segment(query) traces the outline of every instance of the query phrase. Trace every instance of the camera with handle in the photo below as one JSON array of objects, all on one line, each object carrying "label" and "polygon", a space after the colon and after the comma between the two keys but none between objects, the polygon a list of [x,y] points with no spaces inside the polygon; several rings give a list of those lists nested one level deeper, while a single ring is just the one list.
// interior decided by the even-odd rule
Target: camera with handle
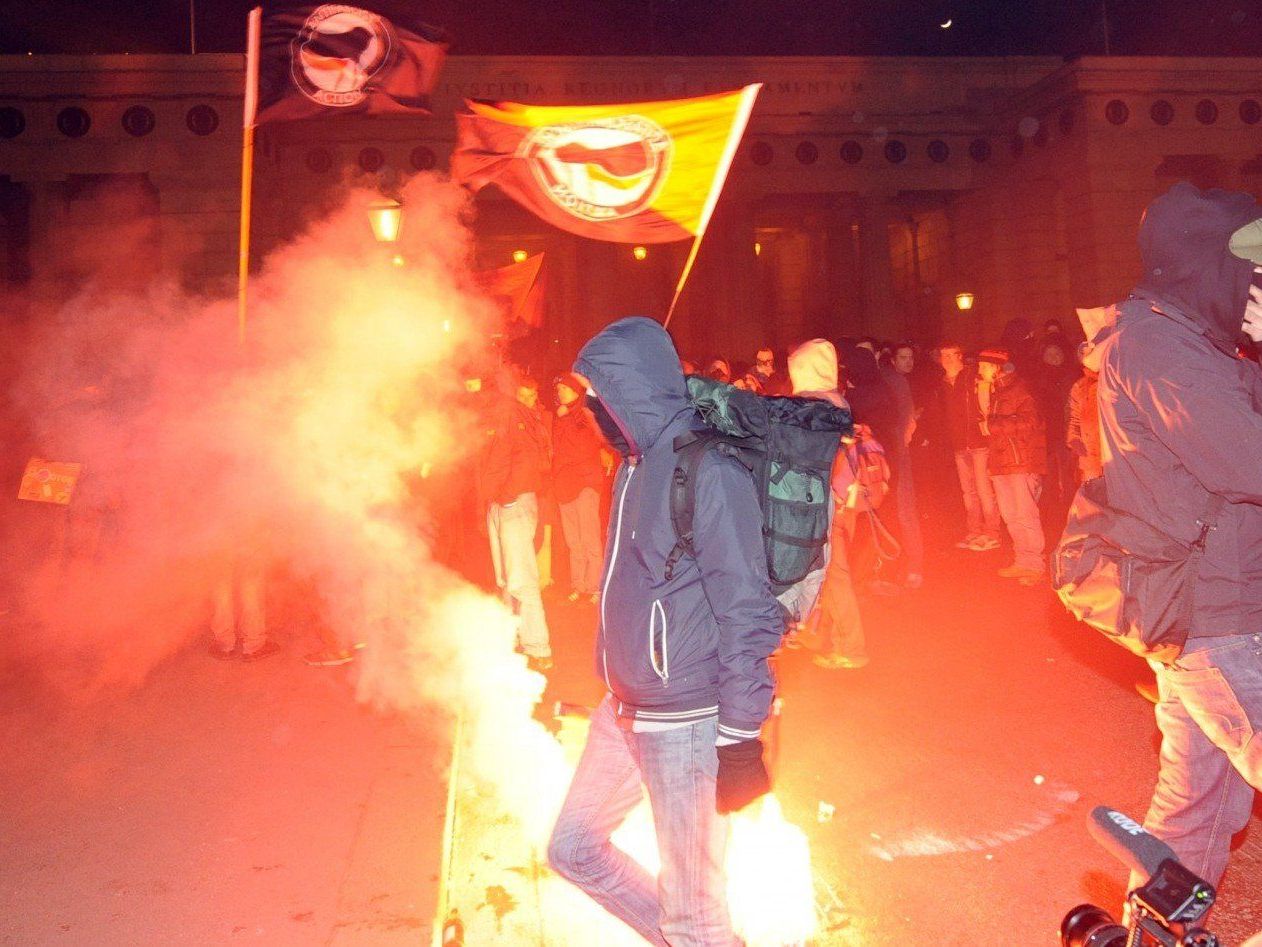
[{"label": "camera with handle", "polygon": [[1062,921],[1060,932],[1063,947],[1220,947],[1217,936],[1198,926],[1216,899],[1215,889],[1180,863],[1173,850],[1123,813],[1101,806],[1091,810],[1089,830],[1098,843],[1133,871],[1148,876],[1146,883],[1128,893],[1127,900],[1129,923],[1118,924],[1106,910],[1091,904],[1078,905]]}]

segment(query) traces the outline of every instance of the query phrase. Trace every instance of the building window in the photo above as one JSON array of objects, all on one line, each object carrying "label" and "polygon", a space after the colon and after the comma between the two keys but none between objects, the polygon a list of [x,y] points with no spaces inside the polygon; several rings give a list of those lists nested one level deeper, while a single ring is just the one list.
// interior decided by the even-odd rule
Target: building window
[{"label": "building window", "polygon": [[765,142],[756,142],[750,148],[749,153],[750,157],[754,164],[761,166],[765,166],[771,162],[774,156],[773,150],[771,146]]},{"label": "building window", "polygon": [[379,149],[375,147],[366,147],[359,152],[358,159],[358,163],[361,169],[368,173],[374,173],[380,170],[385,164],[385,157],[383,152]]},{"label": "building window", "polygon": [[138,105],[128,108],[122,115],[121,122],[122,126],[127,133],[135,137],[143,137],[151,133],[156,128],[156,116],[150,108],[142,105]]},{"label": "building window", "polygon": [[819,154],[818,146],[811,142],[805,141],[798,144],[795,150],[795,157],[800,164],[807,165],[813,164],[818,160]]},{"label": "building window", "polygon": [[950,149],[946,142],[939,140],[933,140],[927,145],[926,152],[931,161],[941,164],[945,162],[949,159]]},{"label": "building window", "polygon": [[412,149],[409,156],[410,163],[413,168],[418,171],[425,171],[430,170],[436,166],[436,155],[432,149],[423,145],[419,145]]},{"label": "building window", "polygon": [[190,108],[186,114],[186,125],[191,132],[199,136],[207,136],[215,132],[219,125],[220,119],[216,110],[209,105],[201,104]]},{"label": "building window", "polygon": [[12,107],[2,107],[0,111],[0,138],[9,139],[15,138],[23,132],[26,126],[26,121],[24,115],[19,109]]},{"label": "building window", "polygon": [[884,154],[888,162],[895,164],[899,164],[906,160],[908,153],[907,146],[900,140],[892,139],[887,141],[884,147]]},{"label": "building window", "polygon": [[1058,120],[1058,125],[1060,130],[1063,135],[1070,135],[1075,125],[1076,117],[1075,112],[1071,109],[1066,109],[1060,113]]},{"label": "building window", "polygon": [[970,156],[975,162],[982,163],[986,161],[991,157],[992,151],[990,143],[986,139],[978,138],[971,141],[969,147],[969,152]]},{"label": "building window", "polygon": [[73,138],[80,138],[87,134],[91,126],[91,117],[87,111],[78,107],[68,107],[63,109],[58,113],[56,121],[58,129],[63,135]]},{"label": "building window", "polygon": [[840,157],[845,163],[853,165],[858,163],[862,160],[863,154],[863,148],[857,141],[847,141],[841,146],[840,153]]},{"label": "building window", "polygon": [[1212,100],[1204,99],[1197,103],[1195,110],[1195,116],[1200,123],[1207,125],[1213,124],[1217,121],[1219,114],[1219,110],[1216,104]]},{"label": "building window", "polygon": [[1120,126],[1128,121],[1129,117],[1129,107],[1121,100],[1114,99],[1107,103],[1105,110],[1105,114],[1106,118],[1111,124]]},{"label": "building window", "polygon": [[1262,118],[1262,104],[1252,99],[1248,99],[1241,102],[1238,110],[1241,120],[1246,124],[1252,125],[1258,123]]},{"label": "building window", "polygon": [[309,171],[318,174],[327,173],[333,167],[333,157],[327,148],[317,147],[308,151],[305,156],[305,164]]},{"label": "building window", "polygon": [[1169,101],[1162,99],[1154,102],[1150,108],[1150,116],[1153,122],[1161,126],[1165,126],[1170,124],[1174,117],[1174,108]]}]

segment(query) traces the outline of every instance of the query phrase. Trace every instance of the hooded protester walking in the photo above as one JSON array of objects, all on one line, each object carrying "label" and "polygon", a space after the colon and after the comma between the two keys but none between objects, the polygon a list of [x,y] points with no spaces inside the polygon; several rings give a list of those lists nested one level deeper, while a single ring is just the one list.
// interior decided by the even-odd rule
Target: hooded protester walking
[{"label": "hooded protester walking", "polygon": [[[653,945],[735,943],[726,903],[723,867],[728,813],[742,808],[771,788],[762,757],[761,728],[770,712],[774,686],[767,660],[784,632],[784,618],[769,581],[758,495],[751,474],[738,461],[715,450],[704,453],[698,472],[691,552],[666,569],[678,543],[669,507],[676,461],[675,439],[705,427],[690,401],[677,353],[661,324],[637,316],[611,324],[582,348],[573,371],[596,395],[589,401],[602,429],[624,457],[616,476],[600,600],[596,667],[609,691],[594,713],[585,748],[548,847],[552,866]],[[647,790],[654,813],[661,870],[657,881],[612,842],[610,836]]]},{"label": "hooded protester walking", "polygon": [[[1120,305],[1116,326],[1107,326],[1092,340],[1101,352],[1098,388],[1107,505],[1158,530],[1199,556],[1185,581],[1179,635],[1150,655],[1161,693],[1155,716],[1162,735],[1159,777],[1143,827],[1170,845],[1186,868],[1216,885],[1228,864],[1232,836],[1247,825],[1262,778],[1262,512],[1262,369],[1236,354],[1242,331],[1255,341],[1262,336],[1262,207],[1248,194],[1199,189],[1183,181],[1149,204],[1139,227],[1139,246],[1144,275],[1130,298]],[[1139,611],[1168,590],[1155,588],[1135,602]]]}]

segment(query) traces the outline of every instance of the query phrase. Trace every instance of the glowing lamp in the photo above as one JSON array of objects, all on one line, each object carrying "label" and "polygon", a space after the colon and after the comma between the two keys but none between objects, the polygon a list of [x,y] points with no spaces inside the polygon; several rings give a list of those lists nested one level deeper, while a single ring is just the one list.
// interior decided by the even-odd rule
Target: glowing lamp
[{"label": "glowing lamp", "polygon": [[528,257],[528,252],[523,249],[517,249],[512,252],[512,258],[515,263],[522,263],[526,261]]},{"label": "glowing lamp", "polygon": [[754,242],[754,252],[756,256],[760,255],[762,251],[762,244],[759,242]]},{"label": "glowing lamp", "polygon": [[392,264],[397,267],[403,267],[406,261],[403,256],[395,254],[392,259]]},{"label": "glowing lamp", "polygon": [[375,239],[379,242],[385,244],[392,244],[397,241],[401,226],[402,214],[402,206],[398,201],[383,199],[372,203],[368,210],[370,223]]},{"label": "glowing lamp", "polygon": [[638,261],[643,261],[647,256],[648,252],[646,247],[642,246],[635,246],[632,250],[633,257]]},{"label": "glowing lamp", "polygon": [[955,300],[957,307],[960,311],[967,311],[973,308],[975,298],[973,293],[964,292],[956,295]]}]

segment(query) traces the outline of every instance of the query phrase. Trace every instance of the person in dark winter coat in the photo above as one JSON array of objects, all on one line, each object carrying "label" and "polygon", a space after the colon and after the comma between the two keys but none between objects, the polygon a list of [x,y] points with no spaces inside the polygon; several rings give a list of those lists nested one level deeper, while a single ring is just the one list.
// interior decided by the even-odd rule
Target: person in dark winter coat
[{"label": "person in dark winter coat", "polygon": [[1046,460],[1044,430],[1035,399],[1017,371],[1006,371],[1010,356],[1004,349],[986,349],[978,355],[978,396],[983,418],[983,430],[988,438],[988,468],[1002,519],[1013,541],[1014,559],[1012,564],[999,570],[1000,577],[1015,578],[1023,585],[1033,585],[1043,577],[1045,540],[1039,510],[1039,501]]},{"label": "person in dark winter coat", "polygon": [[599,519],[600,493],[604,486],[604,471],[601,453],[605,443],[592,413],[583,402],[585,387],[572,373],[557,376],[555,383],[557,406],[552,432],[552,487],[560,509],[560,519],[570,558],[571,602],[587,596],[596,601],[602,560],[601,529]]},{"label": "person in dark winter coat", "polygon": [[[616,475],[600,604],[596,664],[609,692],[593,715],[587,743],[548,847],[550,864],[653,945],[729,945],[735,942],[726,905],[723,865],[727,813],[741,808],[770,789],[759,734],[771,708],[774,686],[767,660],[782,638],[785,620],[768,578],[761,526],[762,517],[753,479],[740,463],[714,450],[703,454],[697,480],[693,555],[683,557],[667,579],[666,563],[677,543],[669,502],[676,462],[675,438],[704,426],[688,398],[679,360],[666,330],[654,320],[635,316],[612,324],[583,346],[573,371],[591,387],[598,424],[625,458]],[[646,790],[653,809],[662,868],[657,881],[610,841],[610,836]]]},{"label": "person in dark winter coat", "polygon": [[1099,404],[1108,503],[1189,544],[1196,540],[1208,520],[1203,556],[1191,581],[1191,629],[1180,656],[1154,665],[1161,699],[1155,713],[1163,737],[1158,781],[1144,827],[1169,844],[1189,870],[1216,885],[1226,867],[1232,836],[1248,823],[1257,789],[1262,789],[1262,507],[1262,375],[1256,363],[1236,356],[1242,330],[1254,340],[1262,338],[1262,291],[1250,284],[1262,271],[1262,207],[1248,194],[1199,189],[1182,181],[1150,204],[1140,225],[1139,245],[1144,275],[1131,298],[1121,304],[1117,322],[1092,340],[1101,351]]}]

